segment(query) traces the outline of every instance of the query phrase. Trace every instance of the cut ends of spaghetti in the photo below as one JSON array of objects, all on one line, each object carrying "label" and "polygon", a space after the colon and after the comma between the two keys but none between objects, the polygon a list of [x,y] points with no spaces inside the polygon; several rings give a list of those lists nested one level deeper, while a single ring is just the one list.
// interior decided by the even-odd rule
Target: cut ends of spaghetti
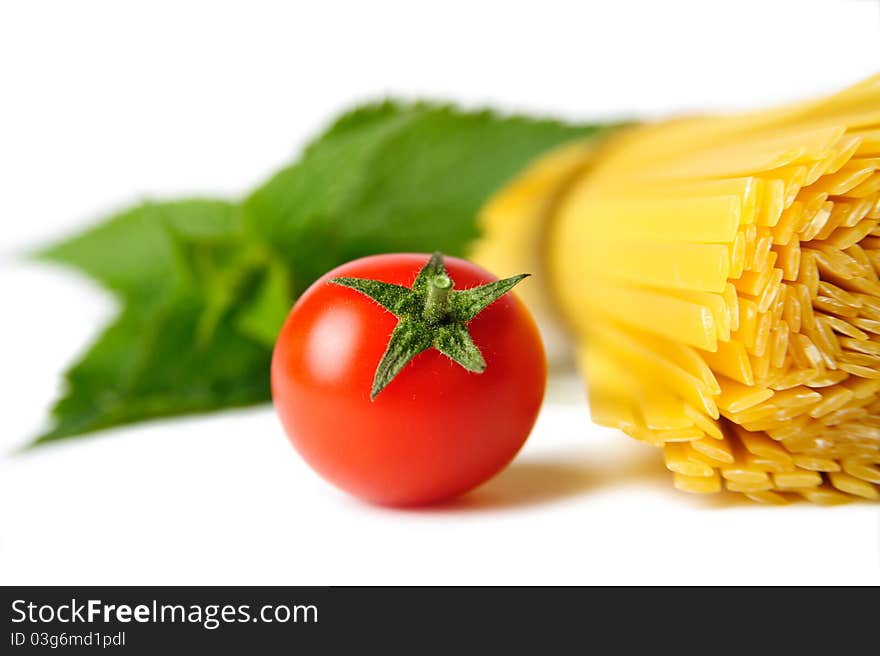
[{"label": "cut ends of spaghetti", "polygon": [[796,497],[827,505],[857,498],[880,500],[880,98],[880,75],[831,97],[750,114],[677,120],[633,129],[612,137],[582,174],[567,182],[564,193],[555,188],[545,255],[555,299],[577,342],[580,366],[587,380],[593,420],[660,447],[677,489],[697,493],[734,492],[763,503],[783,503]]}]

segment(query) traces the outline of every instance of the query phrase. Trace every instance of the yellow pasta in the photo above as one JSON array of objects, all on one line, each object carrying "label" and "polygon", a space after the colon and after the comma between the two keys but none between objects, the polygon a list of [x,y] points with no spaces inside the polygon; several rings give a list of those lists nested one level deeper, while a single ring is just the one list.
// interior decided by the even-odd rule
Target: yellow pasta
[{"label": "yellow pasta", "polygon": [[[694,493],[734,492],[758,502],[776,504],[799,498],[822,504],[880,497],[880,90],[880,75],[828,98],[737,116],[687,118],[633,128],[618,134],[596,151],[573,146],[547,157],[491,202],[482,218],[486,235],[474,256],[504,276],[526,267],[545,271],[545,291],[574,339],[580,365],[587,378],[593,419],[662,448],[676,488]],[[497,248],[501,234],[538,235],[541,248]],[[529,203],[517,201],[528,190]]]}]

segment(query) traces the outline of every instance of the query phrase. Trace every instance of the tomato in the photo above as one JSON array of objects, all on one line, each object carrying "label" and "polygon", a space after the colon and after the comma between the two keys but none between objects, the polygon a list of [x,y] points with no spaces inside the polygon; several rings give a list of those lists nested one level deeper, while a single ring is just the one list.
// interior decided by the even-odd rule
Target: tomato
[{"label": "tomato", "polygon": [[[399,318],[357,290],[329,282],[340,277],[366,278],[410,287],[430,256],[415,254],[391,254],[363,258],[344,264],[316,281],[295,303],[278,338],[273,357],[271,375],[274,404],[290,440],[308,464],[324,478],[349,493],[378,504],[400,506],[430,504],[460,495],[492,477],[509,463],[527,439],[540,409],[546,381],[546,361],[538,330],[526,307],[515,296],[506,293],[479,312],[466,326],[486,363],[483,373],[474,373],[432,347],[419,353],[371,400],[373,377]],[[447,257],[444,265],[456,291],[475,287],[497,280],[490,273],[465,260]]]}]

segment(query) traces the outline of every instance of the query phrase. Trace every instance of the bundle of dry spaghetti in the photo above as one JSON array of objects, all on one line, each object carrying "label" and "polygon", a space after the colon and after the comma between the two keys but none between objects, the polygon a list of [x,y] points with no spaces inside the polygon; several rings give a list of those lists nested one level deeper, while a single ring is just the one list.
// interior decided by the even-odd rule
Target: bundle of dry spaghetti
[{"label": "bundle of dry spaghetti", "polygon": [[593,420],[660,447],[677,489],[707,494],[727,489],[761,502],[780,503],[799,496],[818,503],[880,498],[880,122],[880,75],[831,97],[764,112],[733,116],[683,119],[631,129],[595,150],[576,144],[547,156],[490,203],[483,215],[485,234],[475,256],[502,275],[528,267],[545,269],[546,295],[575,339],[579,363],[587,381]]}]

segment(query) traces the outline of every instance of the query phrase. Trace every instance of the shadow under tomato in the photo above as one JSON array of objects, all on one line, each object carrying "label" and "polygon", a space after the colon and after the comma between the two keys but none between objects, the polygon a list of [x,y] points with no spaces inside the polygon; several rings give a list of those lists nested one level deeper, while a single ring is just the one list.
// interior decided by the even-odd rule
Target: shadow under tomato
[{"label": "shadow under tomato", "polygon": [[591,462],[581,450],[577,452],[549,454],[538,457],[520,457],[496,477],[470,493],[452,501],[414,510],[418,512],[468,512],[491,511],[549,504],[578,496],[586,495],[611,486],[635,483],[666,488],[670,485],[669,476],[656,452],[639,453],[611,462]]}]

